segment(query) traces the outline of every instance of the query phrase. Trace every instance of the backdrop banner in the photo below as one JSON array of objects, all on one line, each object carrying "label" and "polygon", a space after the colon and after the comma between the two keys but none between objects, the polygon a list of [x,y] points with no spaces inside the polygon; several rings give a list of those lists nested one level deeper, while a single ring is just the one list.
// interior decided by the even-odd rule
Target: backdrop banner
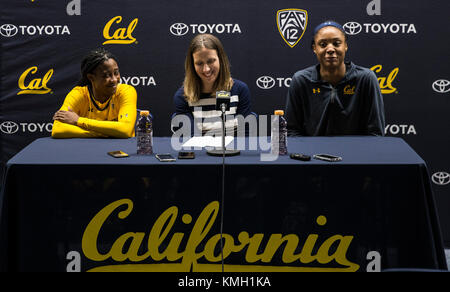
[{"label": "backdrop banner", "polygon": [[62,104],[67,93],[72,89],[79,78],[81,59],[93,48],[104,47],[118,57],[122,83],[133,85],[138,93],[138,109],[149,109],[154,117],[154,136],[170,136],[170,117],[174,111],[173,96],[182,83],[184,76],[184,61],[190,40],[199,33],[211,33],[220,38],[230,59],[232,76],[247,83],[251,92],[252,110],[260,115],[267,115],[285,107],[287,90],[294,72],[318,63],[310,47],[314,27],[323,21],[331,19],[341,23],[349,36],[347,60],[371,69],[377,74],[383,95],[386,114],[386,135],[404,138],[427,163],[438,208],[445,244],[450,247],[450,161],[448,154],[450,147],[450,125],[448,112],[450,103],[450,80],[448,46],[450,1],[444,0],[406,0],[392,1],[380,0],[266,1],[248,0],[244,1],[170,0],[125,0],[113,3],[105,0],[2,0],[0,15],[0,179],[3,175],[5,163],[20,150],[37,138],[49,136],[52,129],[52,117]]}]

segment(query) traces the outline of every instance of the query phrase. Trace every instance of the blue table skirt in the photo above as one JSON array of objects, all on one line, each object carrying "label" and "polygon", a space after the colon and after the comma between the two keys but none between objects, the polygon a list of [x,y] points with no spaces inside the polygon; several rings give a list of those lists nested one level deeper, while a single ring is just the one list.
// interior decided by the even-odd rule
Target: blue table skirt
[{"label": "blue table skirt", "polygon": [[[296,161],[284,156],[274,161],[261,161],[261,151],[244,149],[239,156],[226,158],[225,175],[225,200],[222,202],[222,158],[209,156],[204,151],[196,151],[196,159],[164,163],[153,158],[136,156],[136,139],[70,139],[66,140],[38,139],[9,161],[1,216],[0,261],[2,270],[23,271],[38,270],[65,271],[70,266],[67,257],[75,253],[80,256],[81,270],[120,270],[221,271],[218,239],[222,207],[224,211],[225,271],[365,271],[371,267],[368,257],[373,251],[380,256],[381,269],[406,268],[447,269],[444,251],[426,164],[402,139],[382,137],[323,137],[288,139],[289,151],[307,154],[328,153],[343,156],[343,162],[335,163],[312,160],[308,162]],[[177,154],[170,146],[170,138],[155,138],[155,152]],[[91,228],[105,209],[110,211],[97,233]],[[112,158],[105,153],[119,149],[130,154],[128,158]],[[168,232],[163,238],[153,232],[159,227]],[[204,234],[194,232],[202,221]],[[195,238],[199,240],[195,245],[196,253],[190,249]]]}]

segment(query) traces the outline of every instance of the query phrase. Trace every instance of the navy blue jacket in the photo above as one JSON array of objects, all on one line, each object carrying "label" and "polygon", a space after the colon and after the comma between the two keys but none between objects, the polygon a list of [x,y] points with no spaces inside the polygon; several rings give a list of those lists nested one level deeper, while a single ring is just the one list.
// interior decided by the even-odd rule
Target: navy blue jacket
[{"label": "navy blue jacket", "polygon": [[297,72],[293,77],[288,92],[286,106],[286,115],[289,136],[326,136],[349,135],[373,135],[384,136],[385,120],[383,99],[377,78],[374,72],[367,68],[355,65],[349,61],[346,70],[346,74],[336,87],[320,79],[320,65],[313,66]]}]

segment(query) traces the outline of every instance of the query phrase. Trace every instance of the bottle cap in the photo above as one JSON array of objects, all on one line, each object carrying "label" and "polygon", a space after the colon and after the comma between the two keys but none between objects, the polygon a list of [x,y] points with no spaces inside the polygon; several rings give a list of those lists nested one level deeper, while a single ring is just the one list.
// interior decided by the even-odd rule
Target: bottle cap
[{"label": "bottle cap", "polygon": [[141,112],[140,110],[140,115],[143,116],[148,116],[149,115],[149,111],[147,110],[142,110]]},{"label": "bottle cap", "polygon": [[274,113],[276,115],[284,115],[284,110],[275,110]]}]

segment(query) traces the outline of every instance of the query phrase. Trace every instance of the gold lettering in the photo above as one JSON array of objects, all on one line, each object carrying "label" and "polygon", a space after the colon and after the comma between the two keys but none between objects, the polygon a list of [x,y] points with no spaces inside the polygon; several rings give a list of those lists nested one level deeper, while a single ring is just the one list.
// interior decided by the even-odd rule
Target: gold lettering
[{"label": "gold lettering", "polygon": [[126,218],[131,212],[133,208],[133,202],[128,199],[121,199],[110,204],[101,210],[90,222],[86,228],[82,238],[82,249],[85,256],[90,259],[94,261],[104,261],[110,257],[109,253],[105,254],[100,254],[97,248],[97,242],[99,233],[101,228],[106,220],[111,214],[114,211],[121,206],[126,205],[127,209],[121,212],[119,212],[118,217],[122,219]]},{"label": "gold lettering", "polygon": [[136,40],[132,35],[133,32],[138,22],[138,18],[136,18],[129,24],[127,28],[119,28],[114,31],[112,35],[110,34],[112,25],[116,22],[118,24],[122,22],[122,16],[115,16],[109,21],[108,21],[103,30],[103,36],[107,41],[103,42],[103,45],[108,44],[130,44],[135,42]]},{"label": "gold lettering", "polygon": [[167,260],[172,261],[176,261],[182,258],[184,253],[178,253],[178,250],[182,240],[184,236],[184,233],[175,233],[170,242],[165,252],[165,254],[167,258]]},{"label": "gold lettering", "polygon": [[[206,259],[211,262],[217,262],[221,261],[221,254],[215,255],[214,252],[216,250],[216,246],[221,243],[220,242],[220,234],[216,234],[209,239],[205,246],[204,254]],[[232,236],[227,234],[223,234],[222,236],[224,241],[223,252],[223,258],[227,258],[232,252],[237,252],[241,250],[243,246],[235,246],[234,244],[234,240]]]},{"label": "gold lettering", "polygon": [[274,234],[270,236],[265,252],[264,250],[264,254],[269,253],[264,257],[263,261],[270,262],[272,259],[275,253],[282,244],[286,241],[286,245],[283,252],[282,257],[282,261],[285,263],[292,263],[299,257],[293,254],[298,246],[299,240],[298,236],[294,234],[290,234],[283,237],[279,234]]},{"label": "gold lettering", "polygon": [[[105,266],[92,269],[99,271],[132,271],[137,270],[158,271],[220,271],[221,265],[212,263],[221,262],[221,254],[217,252],[221,236],[223,240],[223,258],[225,259],[231,255],[245,250],[245,262],[253,264],[259,261],[263,263],[270,263],[277,252],[281,253],[281,261],[286,264],[291,264],[297,261],[304,265],[315,261],[319,264],[325,265],[334,261],[344,267],[340,268],[293,266],[263,266],[227,265],[227,271],[334,271],[338,270],[355,271],[359,269],[359,265],[351,262],[346,257],[354,236],[333,235],[320,244],[318,234],[310,234],[301,248],[299,237],[295,234],[271,234],[264,248],[262,245],[264,234],[255,234],[251,237],[245,230],[238,234],[238,245],[231,234],[221,234],[208,235],[216,220],[219,209],[219,203],[215,201],[208,204],[197,218],[187,240],[184,250],[180,250],[185,233],[173,233],[172,229],[178,219],[178,208],[173,206],[164,211],[155,222],[149,234],[148,241],[148,252],[139,255],[145,235],[143,232],[127,232],[118,237],[113,243],[110,251],[103,254],[98,251],[98,237],[103,225],[110,216],[120,208],[126,206],[125,210],[118,212],[118,217],[123,220],[130,214],[133,208],[133,202],[128,199],[122,199],[108,205],[97,214],[87,226],[82,238],[82,249],[85,256],[89,259],[100,263],[110,258],[117,262],[122,262],[128,259],[136,264]],[[191,224],[192,218],[189,214],[185,214],[181,219],[184,224]],[[324,226],[327,220],[325,216],[318,216],[317,225]],[[159,250],[163,243],[169,241],[167,248],[163,251]],[[156,263],[148,264],[140,263],[150,258]],[[170,262],[181,261],[177,263],[157,263],[165,259]],[[203,257],[209,264],[197,262]],[[202,243],[204,247],[203,251],[199,248]],[[316,255],[312,254],[314,250],[318,250]],[[335,252],[330,255],[330,249]],[[296,254],[297,249],[302,251]],[[128,249],[124,250],[127,245]]]},{"label": "gold lettering", "polygon": [[[103,33],[104,38],[109,40],[113,39],[113,36],[110,36],[109,32],[111,28],[111,27],[114,22],[119,23],[122,21],[122,17],[120,16],[115,16],[117,17],[113,17],[109,22],[108,21],[104,28]],[[105,44],[104,42],[103,44]]]},{"label": "gold lettering", "polygon": [[351,85],[346,85],[348,86],[345,86],[344,90],[344,94],[347,95],[351,95],[355,94],[355,86],[352,87]]},{"label": "gold lettering", "polygon": [[215,201],[206,206],[205,208],[199,216],[193,228],[188,240],[186,247],[184,256],[182,262],[183,266],[188,267],[196,264],[198,259],[202,257],[202,254],[197,254],[196,251],[201,242],[206,236],[212,227],[214,223],[218,213],[219,207],[219,202]]},{"label": "gold lettering", "polygon": [[[184,237],[184,233],[175,233],[172,238],[166,250],[167,258],[167,260],[172,261],[176,261],[182,258],[183,257],[183,253],[178,253],[179,248],[182,241]],[[185,224],[189,224],[192,222],[192,218],[189,214],[185,214],[182,218],[183,223]]]},{"label": "gold lettering", "polygon": [[[152,258],[156,261],[160,261],[166,257],[167,248],[163,253],[159,253],[159,247],[165,239],[169,233],[177,218],[178,210],[176,207],[170,207],[159,217],[153,226],[150,233],[148,241],[148,249],[150,253]],[[162,230],[164,226],[166,226],[164,230]],[[173,248],[171,246],[171,251]]]},{"label": "gold lettering", "polygon": [[[388,76],[389,77],[378,77],[378,80],[380,85],[381,93],[384,94],[390,94],[396,92],[397,90],[392,84],[396,77],[399,71],[398,67],[392,70]],[[382,65],[376,65],[371,68],[371,70],[378,74],[382,69]]]},{"label": "gold lettering", "polygon": [[318,238],[318,234],[310,234],[304,244],[302,250],[300,257],[300,261],[303,263],[307,264],[312,262],[316,260],[316,257],[312,255],[313,250],[315,245]]},{"label": "gold lettering", "polygon": [[[320,263],[328,263],[332,260],[335,259],[337,263],[350,268],[359,268],[359,266],[347,260],[346,255],[348,249],[354,236],[346,236],[336,235],[327,239],[320,247],[317,254],[317,261]],[[328,254],[331,247],[337,240],[339,243],[338,247],[336,248],[336,252],[332,255]]]},{"label": "gold lettering", "polygon": [[[134,262],[142,261],[148,258],[148,254],[140,256],[138,255],[138,251],[141,245],[145,235],[145,233],[137,233],[129,232],[124,234],[117,239],[114,243],[111,249],[110,254],[112,259],[120,262],[129,259]],[[123,248],[128,240],[132,240],[130,246],[127,252],[123,254]]]},{"label": "gold lettering", "polygon": [[248,246],[245,259],[249,263],[253,263],[263,259],[263,254],[257,254],[259,248],[263,239],[264,235],[265,234],[255,234],[250,238],[248,233],[246,232],[241,232],[238,237],[238,239],[243,245],[247,245],[248,243]]},{"label": "gold lettering", "polygon": [[24,71],[20,77],[18,81],[18,85],[21,90],[16,95],[27,94],[46,94],[52,91],[47,86],[48,82],[52,76],[54,71],[51,69],[46,73],[42,79],[39,78],[33,79],[26,86],[25,80],[30,73],[35,74],[38,68],[35,66],[33,66]]}]

